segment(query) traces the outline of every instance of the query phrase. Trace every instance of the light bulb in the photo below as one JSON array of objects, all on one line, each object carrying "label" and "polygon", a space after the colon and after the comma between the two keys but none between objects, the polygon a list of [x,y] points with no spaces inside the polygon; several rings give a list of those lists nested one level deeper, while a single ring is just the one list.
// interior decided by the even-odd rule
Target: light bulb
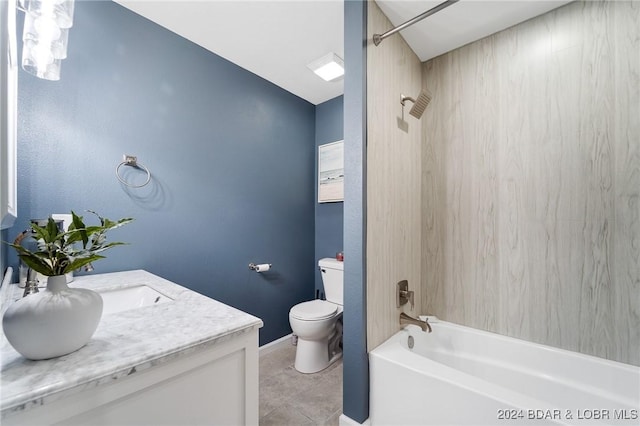
[{"label": "light bulb", "polygon": [[35,17],[44,16],[52,17],[56,22],[59,28],[69,28],[73,25],[74,0],[20,0],[20,4],[27,12]]},{"label": "light bulb", "polygon": [[60,28],[52,17],[48,16],[41,16],[36,18],[34,22],[34,26],[37,32],[38,36],[38,43],[46,44],[50,44],[54,41],[60,38],[61,32]]}]

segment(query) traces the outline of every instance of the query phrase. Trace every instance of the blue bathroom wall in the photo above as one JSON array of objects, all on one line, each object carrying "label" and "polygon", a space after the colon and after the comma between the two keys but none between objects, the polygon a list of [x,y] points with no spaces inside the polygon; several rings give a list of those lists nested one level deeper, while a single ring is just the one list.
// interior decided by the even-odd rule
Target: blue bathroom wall
[{"label": "blue bathroom wall", "polygon": [[[63,61],[60,82],[42,81],[21,71],[19,75],[18,198],[20,217],[10,236],[26,228],[29,218],[92,209],[111,219],[133,216],[136,222],[111,232],[109,239],[130,243],[107,252],[107,259],[95,263],[95,273],[141,268],[262,318],[264,326],[260,333],[261,345],[291,332],[287,316],[291,306],[314,296],[314,220],[315,106],[110,1],[76,2],[75,22],[70,34],[68,58]],[[115,171],[124,154],[136,155],[152,174],[151,184],[139,189],[127,188],[116,180]],[[142,183],[145,172],[124,166],[121,173],[133,183]],[[272,271],[260,275],[247,269],[250,262],[274,264]],[[17,262],[12,252],[9,262]]]},{"label": "blue bathroom wall", "polygon": [[366,114],[367,96],[366,86],[367,82],[366,56],[367,36],[367,0],[349,0],[344,2],[345,76],[344,105],[345,179],[344,232],[345,267],[344,276],[344,294],[343,365],[343,414],[353,420],[362,423],[369,417],[369,371],[367,347],[366,274],[366,142],[367,118]]},{"label": "blue bathroom wall", "polygon": [[[343,202],[321,203],[316,202],[315,206],[315,258],[334,257],[337,252],[343,251]],[[316,143],[315,196],[317,201],[318,180],[317,161],[318,150],[317,146],[341,140],[343,139],[344,125],[343,95],[316,106],[316,113],[315,117],[316,127],[315,133]],[[317,291],[324,292],[321,275],[319,269],[315,267],[315,287]]]}]

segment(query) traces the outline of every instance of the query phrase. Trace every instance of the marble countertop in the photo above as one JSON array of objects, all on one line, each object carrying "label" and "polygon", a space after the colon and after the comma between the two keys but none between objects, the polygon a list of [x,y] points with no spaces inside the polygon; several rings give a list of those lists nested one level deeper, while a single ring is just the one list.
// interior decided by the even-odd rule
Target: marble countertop
[{"label": "marble countertop", "polygon": [[[120,379],[130,374],[161,364],[209,345],[213,345],[262,326],[262,321],[258,318],[190,290],[143,270],[129,271],[76,277],[68,286],[98,290],[113,289],[137,285],[146,285],[172,298],[172,302],[104,315],[94,335],[87,345],[75,352],[61,357],[48,360],[34,361],[27,360],[13,349],[2,334],[0,344],[1,377],[0,382],[0,408],[2,416],[44,404],[72,394]],[[2,314],[12,302],[22,297],[23,290],[15,284],[9,284],[0,289],[0,304]]]}]

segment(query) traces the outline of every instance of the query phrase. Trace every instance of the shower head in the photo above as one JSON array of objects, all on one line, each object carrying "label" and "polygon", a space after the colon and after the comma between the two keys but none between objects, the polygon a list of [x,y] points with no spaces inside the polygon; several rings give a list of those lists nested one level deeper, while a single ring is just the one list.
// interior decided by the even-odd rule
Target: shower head
[{"label": "shower head", "polygon": [[418,119],[420,119],[424,112],[432,97],[430,92],[426,90],[422,90],[416,100],[415,99],[401,94],[401,105],[405,106],[405,100],[412,101],[413,105],[409,113]]}]

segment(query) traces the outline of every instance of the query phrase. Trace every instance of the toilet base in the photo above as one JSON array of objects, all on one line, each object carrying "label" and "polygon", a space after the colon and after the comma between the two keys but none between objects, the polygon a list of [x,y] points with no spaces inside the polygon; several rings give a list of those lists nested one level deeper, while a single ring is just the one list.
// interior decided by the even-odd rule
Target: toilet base
[{"label": "toilet base", "polygon": [[306,374],[315,373],[323,370],[342,357],[342,349],[329,357],[328,348],[329,339],[324,339],[311,341],[298,338],[294,368],[298,371]]}]

